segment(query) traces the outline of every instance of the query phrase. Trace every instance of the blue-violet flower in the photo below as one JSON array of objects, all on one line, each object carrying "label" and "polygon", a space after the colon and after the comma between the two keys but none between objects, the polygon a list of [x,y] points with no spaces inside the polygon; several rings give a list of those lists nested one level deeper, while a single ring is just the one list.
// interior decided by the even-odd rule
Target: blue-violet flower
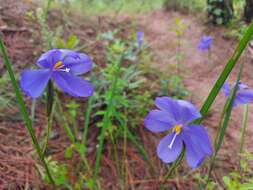
[{"label": "blue-violet flower", "polygon": [[153,132],[161,132],[171,130],[171,133],[164,137],[160,142],[157,148],[157,152],[158,156],[162,161],[166,163],[170,163],[176,160],[179,156],[183,149],[183,146],[185,146],[186,152],[186,158],[187,162],[190,167],[195,168],[199,166],[203,161],[207,155],[210,156],[212,155],[212,148],[211,143],[209,139],[207,131],[203,125],[199,125],[191,124],[191,122],[201,117],[200,113],[194,105],[187,101],[183,100],[175,100],[169,97],[157,97],[155,101],[155,105],[159,108],[157,109],[151,110],[144,120],[145,126],[148,129]]},{"label": "blue-violet flower", "polygon": [[198,45],[198,49],[204,51],[206,51],[210,49],[213,42],[213,38],[210,36],[203,36],[200,41]]},{"label": "blue-violet flower", "polygon": [[144,36],[144,32],[140,31],[138,31],[137,34],[137,39],[138,47],[141,48],[143,44]]},{"label": "blue-violet flower", "polygon": [[76,76],[87,72],[92,69],[92,62],[88,55],[70,50],[66,49],[52,49],[41,55],[37,61],[37,65],[41,68],[37,70],[33,70],[29,69],[22,72],[20,82],[21,88],[29,97],[36,98],[42,95],[43,92],[50,79],[52,79],[60,89],[75,97],[87,97],[92,95],[94,90],[92,84],[85,80]]},{"label": "blue-violet flower", "polygon": [[[251,89],[246,85],[240,82],[238,85],[238,89],[233,103],[233,107],[237,106],[239,104],[247,104],[251,102],[253,102],[253,90]],[[233,88],[234,88],[236,84],[235,83],[231,86],[226,82],[225,82],[222,88],[222,90],[227,98],[228,97],[233,94]]]}]

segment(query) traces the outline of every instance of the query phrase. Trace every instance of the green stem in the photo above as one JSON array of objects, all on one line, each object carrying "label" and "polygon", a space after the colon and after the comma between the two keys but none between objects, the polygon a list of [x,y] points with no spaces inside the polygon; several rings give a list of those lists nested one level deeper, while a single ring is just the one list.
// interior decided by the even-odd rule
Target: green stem
[{"label": "green stem", "polygon": [[208,48],[208,61],[209,67],[212,63],[211,56],[211,48]]},{"label": "green stem", "polygon": [[82,149],[82,155],[80,156],[85,157],[86,153],[86,148],[87,138],[89,126],[90,121],[90,117],[92,109],[92,105],[95,98],[93,97],[95,96],[93,96],[89,98],[86,112],[85,113],[85,119],[84,130],[82,138],[82,147],[81,151]]},{"label": "green stem", "polygon": [[244,111],[242,125],[241,135],[240,142],[240,146],[239,153],[241,154],[243,152],[243,148],[245,139],[245,134],[247,126],[248,118],[249,107],[247,103],[244,107]]},{"label": "green stem", "polygon": [[53,116],[52,109],[53,111],[54,93],[53,84],[51,80],[50,80],[48,84],[47,91],[47,99],[46,103],[47,109],[47,126],[46,133],[45,142],[43,150],[43,154],[45,153],[47,148],[49,139],[52,126]]},{"label": "green stem", "polygon": [[229,99],[227,99],[222,111],[220,118],[219,125],[218,126],[218,130],[216,134],[214,142],[214,146],[216,147],[218,142],[217,142],[219,137],[220,131],[221,133],[222,124],[224,120],[224,117],[226,113],[227,108],[228,110]]},{"label": "green stem", "polygon": [[46,134],[45,141],[43,149],[43,153],[44,155],[47,149],[50,136],[51,131],[52,129],[52,125],[54,114],[55,106],[55,102],[52,107],[52,109],[50,113],[50,116],[48,117],[47,128]]},{"label": "green stem", "polygon": [[54,186],[55,184],[55,183],[53,179],[48,166],[42,153],[40,146],[36,137],[35,132],[32,126],[32,122],[31,121],[28,113],[26,109],[25,102],[24,102],[22,94],[20,90],[13,71],[11,62],[10,61],[5,47],[2,39],[0,35],[0,49],[2,53],[3,57],[4,63],[8,71],[17,99],[25,124],[25,126],[28,131],[33,143],[34,147],[36,150],[39,157],[43,164],[47,175],[50,181]]},{"label": "green stem", "polygon": [[[172,164],[169,169],[163,180],[163,182],[164,182],[168,181],[167,180],[177,168],[183,159],[185,155],[185,147],[184,147],[182,152],[177,160],[173,163]],[[164,183],[162,183],[160,187],[160,190],[163,190],[165,188]]]},{"label": "green stem", "polygon": [[31,118],[32,124],[34,123],[35,119],[36,103],[36,99],[33,99],[32,102],[31,114]]},{"label": "green stem", "polygon": [[47,114],[48,120],[51,114],[54,100],[54,93],[53,84],[51,80],[50,80],[48,84],[47,91]]},{"label": "green stem", "polygon": [[64,129],[67,134],[68,137],[72,143],[75,143],[76,142],[76,138],[69,125],[68,124],[68,123],[64,114],[63,108],[62,107],[58,96],[56,92],[55,94],[55,99],[58,110],[58,112],[56,112],[57,119],[59,124],[62,126],[63,126]]}]

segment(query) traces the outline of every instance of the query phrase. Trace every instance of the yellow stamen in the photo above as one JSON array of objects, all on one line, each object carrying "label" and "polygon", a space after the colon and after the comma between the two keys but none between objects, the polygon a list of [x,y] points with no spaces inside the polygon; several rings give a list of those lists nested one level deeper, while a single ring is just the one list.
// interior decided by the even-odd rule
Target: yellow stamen
[{"label": "yellow stamen", "polygon": [[177,136],[181,131],[182,129],[182,125],[176,125],[173,127],[173,131],[176,132]]},{"label": "yellow stamen", "polygon": [[58,61],[54,66],[54,69],[60,69],[64,67],[64,65],[62,61]]},{"label": "yellow stamen", "polygon": [[171,149],[172,149],[172,147],[176,139],[177,135],[179,135],[179,134],[181,131],[183,126],[181,125],[175,125],[172,130],[174,132],[175,132],[174,136],[171,142],[168,147]]}]

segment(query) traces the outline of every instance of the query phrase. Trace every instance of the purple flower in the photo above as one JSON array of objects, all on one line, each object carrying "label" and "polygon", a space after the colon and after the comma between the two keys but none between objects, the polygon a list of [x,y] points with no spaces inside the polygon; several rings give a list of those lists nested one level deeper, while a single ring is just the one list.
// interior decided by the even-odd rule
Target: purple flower
[{"label": "purple flower", "polygon": [[191,122],[201,117],[200,113],[194,105],[187,101],[181,100],[175,100],[169,97],[158,97],[155,101],[155,105],[159,108],[157,109],[151,110],[144,120],[145,126],[148,129],[153,132],[161,132],[171,130],[171,133],[164,137],[160,142],[157,148],[157,153],[159,157],[162,161],[166,163],[170,163],[176,160],[179,156],[183,149],[184,145],[186,149],[186,158],[187,162],[190,167],[195,168],[199,166],[203,161],[207,155],[210,156],[212,155],[212,150],[211,143],[209,139],[207,131],[203,125],[199,125],[191,124]]},{"label": "purple flower", "polygon": [[42,69],[34,70],[26,70],[22,72],[21,77],[20,84],[23,91],[30,97],[35,98],[41,96],[50,79],[54,81],[58,87],[72,96],[77,97],[87,97],[92,95],[94,90],[93,86],[87,81],[76,76],[87,72],[92,69],[92,63],[91,59],[87,55],[83,53],[79,53],[71,50],[63,49],[53,49],[41,55],[37,61],[37,65]]},{"label": "purple flower", "polygon": [[198,49],[204,51],[209,50],[213,42],[213,38],[210,36],[203,36],[200,41],[198,45]]},{"label": "purple flower", "polygon": [[[246,85],[242,83],[239,83],[237,93],[233,103],[233,107],[237,106],[239,104],[247,104],[251,102],[253,102],[253,90],[251,89]],[[231,86],[226,82],[225,82],[222,88],[222,90],[227,98],[228,97],[233,94],[233,88],[234,88],[236,84],[235,83]]]},{"label": "purple flower", "polygon": [[140,31],[138,31],[137,34],[137,39],[138,47],[141,48],[143,44],[144,36],[144,32]]}]

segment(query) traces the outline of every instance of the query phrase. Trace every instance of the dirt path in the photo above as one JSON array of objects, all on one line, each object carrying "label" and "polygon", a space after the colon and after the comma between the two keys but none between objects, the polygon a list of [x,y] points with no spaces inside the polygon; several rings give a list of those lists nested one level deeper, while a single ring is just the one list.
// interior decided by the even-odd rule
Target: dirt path
[{"label": "dirt path", "polygon": [[[151,44],[151,48],[155,55],[155,61],[158,67],[162,69],[166,68],[170,64],[175,64],[175,58],[177,43],[177,38],[175,32],[175,19],[180,18],[188,26],[182,39],[182,44],[181,48],[183,55],[182,63],[181,67],[184,78],[184,83],[191,94],[191,99],[200,107],[202,102],[204,101],[213,85],[236,46],[236,41],[228,40],[223,37],[223,33],[227,30],[225,28],[205,26],[204,21],[196,16],[188,15],[183,15],[179,13],[157,11],[138,18],[145,33],[146,40]],[[229,142],[238,143],[240,133],[240,124],[242,119],[243,105],[233,110],[233,117],[228,130],[226,143],[229,147]],[[206,124],[209,130],[216,130],[221,110],[224,103],[224,95],[220,93],[213,107],[209,118],[207,119]],[[214,43],[212,47],[212,62],[208,64],[207,53],[198,51],[197,47],[199,40],[204,35],[210,35],[214,37]],[[253,75],[251,74],[253,70],[253,65],[248,52],[246,51],[240,61],[244,61],[246,64],[243,75],[242,80],[251,87],[253,87]],[[250,137],[253,132],[252,124],[253,122],[253,110],[250,108],[249,125],[246,139],[247,141],[247,148],[252,150],[253,148],[250,142]],[[236,78],[238,67],[237,67],[231,76],[229,81],[233,82]],[[168,73],[172,73],[169,70]]]}]

